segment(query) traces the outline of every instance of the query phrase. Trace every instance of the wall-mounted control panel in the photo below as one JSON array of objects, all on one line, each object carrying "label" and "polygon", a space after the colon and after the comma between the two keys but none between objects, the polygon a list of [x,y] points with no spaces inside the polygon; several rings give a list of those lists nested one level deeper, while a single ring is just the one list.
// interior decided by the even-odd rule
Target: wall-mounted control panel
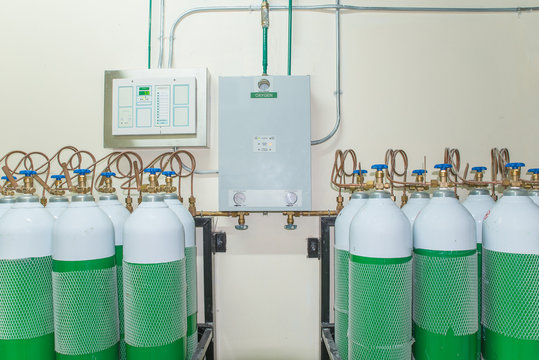
[{"label": "wall-mounted control panel", "polygon": [[105,75],[105,147],[140,147],[207,146],[207,88],[208,78],[206,69],[152,69],[143,70],[107,71]]},{"label": "wall-mounted control panel", "polygon": [[192,134],[196,132],[196,77],[175,77],[174,78],[132,79],[113,79],[113,115],[112,135],[134,135],[171,134]]},{"label": "wall-mounted control panel", "polygon": [[222,211],[311,211],[310,105],[310,78],[306,76],[258,76],[256,77],[220,77],[219,84],[219,208]]}]

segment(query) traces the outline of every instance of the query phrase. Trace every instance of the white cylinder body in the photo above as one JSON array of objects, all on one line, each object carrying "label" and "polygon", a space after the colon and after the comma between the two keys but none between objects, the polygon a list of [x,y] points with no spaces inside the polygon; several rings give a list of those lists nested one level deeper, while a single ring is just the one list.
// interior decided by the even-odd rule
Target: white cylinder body
[{"label": "white cylinder body", "polygon": [[355,255],[376,258],[395,258],[408,257],[412,255],[412,246],[411,227],[408,219],[389,197],[383,197],[379,198],[371,196],[368,201],[357,213],[353,219],[350,226],[350,253]]},{"label": "white cylinder body", "polygon": [[368,195],[365,193],[353,193],[349,202],[339,213],[335,221],[335,248],[341,250],[348,252],[350,248],[350,226],[354,217],[357,213],[368,201]]},{"label": "white cylinder body", "polygon": [[52,229],[55,221],[39,202],[18,202],[11,207],[0,219],[0,258],[5,259],[20,259],[25,258],[51,256],[52,252]]},{"label": "white cylinder body", "polygon": [[114,228],[114,233],[115,245],[119,246],[123,245],[123,229],[125,222],[131,213],[122,205],[115,195],[113,197],[107,196],[106,200],[101,199],[98,203],[99,208],[108,216],[112,223]]},{"label": "white cylinder body", "polygon": [[335,303],[334,307],[335,329],[335,341],[340,354],[343,360],[348,360],[348,326],[349,268],[350,224],[357,213],[368,201],[368,195],[365,193],[353,193],[349,202],[339,213],[335,221],[335,240],[334,263],[334,291]]},{"label": "white cylinder body", "polygon": [[195,222],[193,217],[189,211],[183,205],[175,195],[174,198],[170,199],[165,197],[164,201],[168,206],[176,215],[179,219],[182,224],[185,236],[185,247],[191,247],[195,246]]},{"label": "white cylinder body", "polygon": [[[475,225],[475,221],[471,215],[461,203],[454,197],[433,197],[428,205],[423,209],[414,222],[414,228],[413,237],[415,249],[437,250],[444,251],[476,250]],[[452,190],[446,190],[448,193]]]},{"label": "white cylinder body", "polygon": [[[539,209],[528,196],[513,196],[506,191],[491,209],[483,224],[483,247],[486,249],[499,252],[519,254],[532,254],[539,255]],[[522,192],[522,190],[510,190],[516,192]]]},{"label": "white cylinder body", "polygon": [[15,201],[15,197],[13,196],[7,196],[1,199],[0,200],[0,216],[2,216],[4,214],[14,205]]},{"label": "white cylinder body", "polygon": [[62,215],[55,223],[53,233],[53,260],[72,261],[89,260],[110,257],[115,255],[114,228],[112,222],[104,212],[98,207],[94,201],[72,201]]},{"label": "white cylinder body", "polygon": [[147,202],[143,201],[135,210],[127,220],[124,226],[124,261],[132,263],[148,264],[169,262],[184,259],[185,238],[183,226],[174,212],[162,201],[162,200],[155,202]]},{"label": "white cylinder body", "polygon": [[539,190],[530,190],[529,193],[529,195],[532,200],[535,204],[539,206]]},{"label": "white cylinder body", "polygon": [[482,189],[478,189],[470,192],[470,193],[466,200],[462,204],[470,213],[473,217],[475,221],[476,225],[476,240],[478,244],[482,244],[482,225],[485,217],[487,213],[492,207],[495,203],[491,196],[489,194],[487,190]]},{"label": "white cylinder body", "polygon": [[412,227],[417,216],[422,209],[429,203],[430,199],[430,195],[426,192],[415,192],[411,195],[410,199],[401,209],[408,219]]},{"label": "white cylinder body", "polygon": [[53,218],[41,205],[37,196],[29,195],[21,195],[18,200],[0,219],[0,347],[2,351],[0,358],[7,360],[32,359],[38,357],[45,360],[51,360],[55,358],[54,347],[54,327],[52,289],[52,261],[51,257]]},{"label": "white cylinder body", "polygon": [[63,196],[52,196],[50,197],[48,202],[46,207],[45,207],[50,214],[56,219],[66,210],[69,204],[69,202],[67,198]]}]

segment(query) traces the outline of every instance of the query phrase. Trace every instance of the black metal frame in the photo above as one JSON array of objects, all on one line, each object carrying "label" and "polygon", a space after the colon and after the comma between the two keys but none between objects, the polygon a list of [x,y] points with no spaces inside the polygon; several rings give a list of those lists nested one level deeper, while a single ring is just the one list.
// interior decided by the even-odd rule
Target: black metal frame
[{"label": "black metal frame", "polygon": [[198,323],[198,332],[199,342],[191,360],[200,360],[205,359],[210,360],[214,360],[214,335],[215,331],[213,321],[213,297],[214,269],[213,256],[215,252],[212,233],[212,219],[207,217],[195,217],[195,226],[203,229],[203,269],[204,291],[204,307],[205,323]]},{"label": "black metal frame", "polygon": [[330,323],[330,293],[331,289],[330,268],[331,261],[330,257],[331,237],[331,227],[335,226],[336,217],[320,217],[320,244],[321,288],[321,360],[341,360],[341,357],[336,347],[334,340],[334,324]]}]

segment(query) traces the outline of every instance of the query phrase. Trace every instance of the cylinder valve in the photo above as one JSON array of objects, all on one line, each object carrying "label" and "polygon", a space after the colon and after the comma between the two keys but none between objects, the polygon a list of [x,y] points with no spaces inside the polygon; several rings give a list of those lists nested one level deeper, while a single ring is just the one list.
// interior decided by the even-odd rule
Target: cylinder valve
[{"label": "cylinder valve", "polygon": [[104,179],[103,187],[102,185],[98,190],[99,192],[104,193],[113,193],[117,190],[112,186],[112,177],[117,175],[113,172],[102,172],[101,175]]},{"label": "cylinder valve", "polygon": [[23,170],[19,172],[21,173],[19,174],[24,175],[24,184],[21,190],[20,191],[25,194],[33,194],[36,190],[33,185],[33,176],[37,174],[37,172],[33,170]]}]

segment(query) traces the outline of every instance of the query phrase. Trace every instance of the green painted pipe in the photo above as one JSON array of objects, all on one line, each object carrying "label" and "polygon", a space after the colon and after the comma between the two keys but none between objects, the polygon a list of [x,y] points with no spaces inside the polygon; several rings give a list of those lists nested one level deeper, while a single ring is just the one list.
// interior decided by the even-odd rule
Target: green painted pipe
[{"label": "green painted pipe", "polygon": [[265,26],[263,29],[263,63],[262,61],[263,69],[263,75],[266,75],[267,73],[268,62],[267,49],[267,37],[268,39],[267,30],[268,30]]},{"label": "green painted pipe", "polygon": [[148,69],[152,68],[151,67],[151,38],[152,18],[152,0],[150,0],[149,3],[149,25],[148,44]]},{"label": "green painted pipe", "polygon": [[289,77],[291,74],[291,64],[292,44],[292,9],[293,11],[292,4],[292,0],[289,0],[288,15],[288,68],[287,73]]}]

